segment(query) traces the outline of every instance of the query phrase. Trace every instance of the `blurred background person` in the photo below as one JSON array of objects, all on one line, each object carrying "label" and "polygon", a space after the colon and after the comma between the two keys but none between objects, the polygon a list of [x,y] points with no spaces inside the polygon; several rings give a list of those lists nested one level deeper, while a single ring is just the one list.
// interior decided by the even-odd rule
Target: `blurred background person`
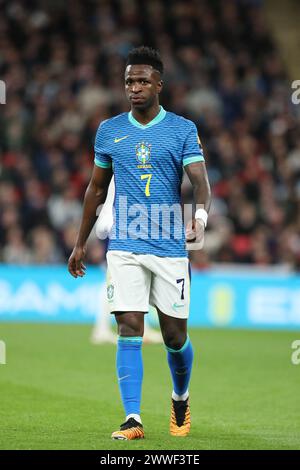
[{"label": "blurred background person", "polygon": [[[292,47],[286,55],[281,43],[279,48],[276,28],[272,25],[269,5],[259,0],[232,0],[227,2],[202,0],[175,0],[143,2],[126,0],[90,2],[88,10],[82,1],[72,0],[68,3],[35,2],[31,4],[1,0],[0,37],[0,76],[7,86],[7,104],[1,106],[0,127],[0,261],[18,258],[26,263],[35,258],[36,235],[51,238],[52,254],[40,257],[48,262],[66,262],[68,254],[62,247],[65,231],[78,220],[83,194],[88,182],[93,160],[93,141],[99,122],[128,109],[124,96],[122,74],[126,54],[135,45],[144,43],[159,49],[166,65],[165,88],[162,105],[196,122],[205,152],[213,194],[213,205],[205,245],[205,262],[199,262],[199,254],[191,254],[191,262],[196,269],[220,263],[265,267],[277,265],[290,270],[298,269],[300,257],[299,164],[300,141],[299,107],[291,102],[291,74],[296,68]],[[11,254],[12,235],[13,226],[23,238],[15,255]],[[186,202],[191,202],[191,188],[184,182],[182,190]],[[99,251],[89,262],[99,264],[102,256]],[[47,229],[35,231],[41,225]]]}]

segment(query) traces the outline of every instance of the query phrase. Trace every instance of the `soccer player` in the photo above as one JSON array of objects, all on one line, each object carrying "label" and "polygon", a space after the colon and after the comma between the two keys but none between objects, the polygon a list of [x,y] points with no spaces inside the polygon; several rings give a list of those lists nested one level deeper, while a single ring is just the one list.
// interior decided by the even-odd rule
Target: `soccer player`
[{"label": "soccer player", "polygon": [[[113,343],[113,344],[117,343],[117,336],[112,329],[110,309],[106,293],[106,289],[103,285],[100,290],[99,307],[92,333],[91,342],[94,344]],[[107,240],[112,229],[113,225],[113,207],[115,196],[115,189],[114,178],[113,175],[109,186],[105,202],[96,223],[96,235],[102,240]],[[150,326],[147,320],[148,314],[145,319],[144,328],[143,342],[148,344],[152,343],[155,344],[162,343],[162,337],[160,333]],[[150,306],[149,312],[156,314],[154,307]]]},{"label": "soccer player", "polygon": [[[95,142],[95,163],[91,179],[84,198],[82,219],[75,247],[69,259],[69,271],[76,278],[85,275],[84,257],[86,241],[96,220],[96,208],[104,202],[113,170],[115,181],[115,209],[114,234],[110,236],[107,258],[108,267],[107,296],[111,311],[115,316],[118,325],[117,370],[120,391],[126,418],[120,429],[112,433],[112,438],[127,440],[143,438],[144,432],[140,411],[143,370],[142,355],[141,351],[144,327],[144,315],[150,302],[157,310],[173,384],[171,403],[170,433],[174,436],[187,436],[190,429],[189,385],[193,359],[193,348],[187,332],[187,321],[189,313],[189,300],[190,282],[186,240],[191,244],[203,241],[210,203],[210,189],[201,145],[194,123],[163,108],[159,103],[159,95],[162,89],[163,64],[157,51],[146,47],[139,47],[129,52],[125,72],[125,92],[131,106],[131,110],[100,123]],[[196,212],[184,231],[180,202],[180,190],[184,168],[193,186]],[[168,224],[166,213],[170,216]]]}]

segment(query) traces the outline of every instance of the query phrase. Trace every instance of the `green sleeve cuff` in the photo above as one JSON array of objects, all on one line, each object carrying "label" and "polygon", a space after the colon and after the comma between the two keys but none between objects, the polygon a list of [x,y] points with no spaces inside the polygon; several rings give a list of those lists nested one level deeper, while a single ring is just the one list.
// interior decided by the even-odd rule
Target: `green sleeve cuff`
[{"label": "green sleeve cuff", "polygon": [[185,166],[191,163],[200,162],[206,161],[205,160],[203,156],[199,154],[200,155],[194,156],[193,156],[183,159],[183,166]]},{"label": "green sleeve cuff", "polygon": [[95,165],[101,168],[111,168],[112,166],[111,162],[102,162],[98,160],[95,159],[94,161]]}]

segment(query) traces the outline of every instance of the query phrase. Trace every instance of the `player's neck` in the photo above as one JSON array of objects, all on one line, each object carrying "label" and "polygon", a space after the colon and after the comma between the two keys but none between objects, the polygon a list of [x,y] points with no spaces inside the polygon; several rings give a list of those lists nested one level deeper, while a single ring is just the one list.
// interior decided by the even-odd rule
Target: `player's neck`
[{"label": "player's neck", "polygon": [[159,113],[160,111],[160,105],[159,103],[155,103],[154,105],[147,109],[142,110],[132,107],[131,110],[132,116],[141,124],[145,125],[152,121]]}]

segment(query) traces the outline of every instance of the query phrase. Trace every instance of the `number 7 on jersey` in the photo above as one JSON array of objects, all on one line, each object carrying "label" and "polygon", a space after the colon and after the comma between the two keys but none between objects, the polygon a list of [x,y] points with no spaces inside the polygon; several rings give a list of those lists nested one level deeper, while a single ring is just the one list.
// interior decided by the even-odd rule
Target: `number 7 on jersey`
[{"label": "number 7 on jersey", "polygon": [[147,181],[145,189],[145,194],[148,198],[150,195],[150,183],[152,176],[152,174],[145,174],[141,175],[141,180],[147,179]]}]

